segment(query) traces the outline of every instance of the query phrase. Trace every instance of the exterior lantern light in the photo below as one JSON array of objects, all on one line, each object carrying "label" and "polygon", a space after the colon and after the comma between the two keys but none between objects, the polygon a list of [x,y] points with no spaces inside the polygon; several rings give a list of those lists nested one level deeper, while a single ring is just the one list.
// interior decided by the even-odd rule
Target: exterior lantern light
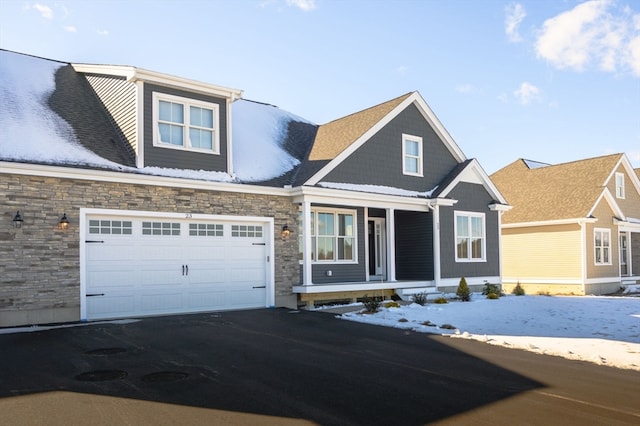
[{"label": "exterior lantern light", "polygon": [[292,232],[289,228],[288,225],[284,225],[282,228],[282,230],[281,235],[283,239],[288,239]]},{"label": "exterior lantern light", "polygon": [[59,222],[59,225],[60,229],[66,230],[67,229],[69,225],[69,221],[66,215],[64,212]]},{"label": "exterior lantern light", "polygon": [[12,220],[14,228],[21,228],[24,221],[19,212],[18,210]]}]

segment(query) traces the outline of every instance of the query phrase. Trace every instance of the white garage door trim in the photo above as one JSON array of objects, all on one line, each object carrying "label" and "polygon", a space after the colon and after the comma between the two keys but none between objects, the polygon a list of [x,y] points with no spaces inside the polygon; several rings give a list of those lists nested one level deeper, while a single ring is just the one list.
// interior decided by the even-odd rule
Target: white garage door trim
[{"label": "white garage door trim", "polygon": [[226,221],[235,223],[250,222],[264,223],[264,237],[266,245],[267,260],[266,267],[266,302],[265,307],[273,307],[275,303],[275,287],[274,276],[275,272],[274,251],[274,219],[270,217],[244,216],[197,214],[187,213],[154,212],[148,211],[80,208],[80,227],[80,313],[81,321],[87,321],[87,250],[85,241],[89,240],[88,225],[88,217],[99,216],[104,217],[157,218],[179,220],[191,219],[197,221]]}]

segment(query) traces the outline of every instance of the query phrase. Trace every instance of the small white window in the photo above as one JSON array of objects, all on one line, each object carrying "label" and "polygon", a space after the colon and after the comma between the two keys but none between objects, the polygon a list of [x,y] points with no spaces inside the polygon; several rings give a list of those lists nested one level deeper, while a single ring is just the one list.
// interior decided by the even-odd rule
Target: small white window
[{"label": "small white window", "polygon": [[142,235],[163,236],[180,236],[180,223],[164,222],[142,222]]},{"label": "small white window", "polygon": [[153,118],[154,122],[153,145],[160,147],[178,149],[214,154],[219,154],[219,131],[218,126],[219,108],[217,104],[190,99],[165,94],[153,93]]},{"label": "small white window", "polygon": [[485,214],[473,212],[455,212],[455,223],[454,221],[456,250],[455,259],[459,262],[474,262],[486,260],[486,254]]},{"label": "small white window", "polygon": [[623,199],[625,198],[625,181],[624,177],[625,177],[623,173],[617,173],[615,174],[616,194],[616,198]]},{"label": "small white window", "polygon": [[421,137],[404,134],[402,135],[403,163],[403,174],[413,176],[423,176],[423,143]]},{"label": "small white window", "polygon": [[611,265],[611,231],[608,229],[600,229],[596,228],[594,231],[594,251],[595,249],[594,260],[596,265]]}]

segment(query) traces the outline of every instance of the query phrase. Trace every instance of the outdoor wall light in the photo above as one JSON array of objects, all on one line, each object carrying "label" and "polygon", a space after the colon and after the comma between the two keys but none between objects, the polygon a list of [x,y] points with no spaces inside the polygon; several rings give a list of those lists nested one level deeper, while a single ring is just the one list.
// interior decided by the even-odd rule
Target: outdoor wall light
[{"label": "outdoor wall light", "polygon": [[21,228],[24,221],[19,212],[18,210],[12,220],[14,228]]},{"label": "outdoor wall light", "polygon": [[283,239],[288,239],[292,232],[289,228],[288,225],[284,225],[282,228],[282,230],[281,235]]},{"label": "outdoor wall light", "polygon": [[69,225],[69,221],[66,215],[64,212],[59,222],[59,225],[60,229],[66,230],[67,229]]}]

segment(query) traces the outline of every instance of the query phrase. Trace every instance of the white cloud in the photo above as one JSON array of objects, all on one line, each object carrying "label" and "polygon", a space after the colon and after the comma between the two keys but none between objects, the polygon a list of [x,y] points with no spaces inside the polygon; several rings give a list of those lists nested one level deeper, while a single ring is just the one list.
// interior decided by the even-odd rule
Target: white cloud
[{"label": "white cloud", "polygon": [[306,11],[310,11],[315,9],[316,7],[315,0],[287,0],[287,4],[290,6],[296,7],[302,10]]},{"label": "white cloud", "polygon": [[461,84],[456,86],[455,90],[459,93],[467,94],[476,92],[477,89],[471,84]]},{"label": "white cloud", "polygon": [[77,28],[74,26],[70,25],[68,26],[64,26],[63,28],[65,31],[74,33],[77,32]]},{"label": "white cloud", "polygon": [[407,66],[402,65],[398,67],[397,67],[395,71],[399,74],[401,75],[405,75],[409,69]]},{"label": "white cloud", "polygon": [[107,30],[96,30],[97,34],[104,36],[108,36],[109,35],[109,31]]},{"label": "white cloud", "polygon": [[640,77],[640,37],[636,34],[640,26],[640,13],[635,13],[630,7],[618,8],[613,0],[590,0],[545,21],[537,39],[535,46],[537,56],[546,60],[559,69],[570,69],[581,71],[594,67],[607,72],[629,71],[635,75]]},{"label": "white cloud", "polygon": [[541,101],[541,90],[537,87],[532,84],[527,82],[523,82],[518,89],[513,92],[513,94],[520,104],[525,105],[529,104],[534,101]]},{"label": "white cloud", "polygon": [[518,32],[519,26],[527,14],[523,6],[519,3],[513,3],[506,6],[505,11],[505,32],[510,42],[515,43],[522,41],[522,38]]},{"label": "white cloud", "polygon": [[48,6],[37,3],[36,3],[31,7],[37,11],[39,12],[42,17],[42,18],[50,20],[53,19],[53,10],[49,7]]}]

